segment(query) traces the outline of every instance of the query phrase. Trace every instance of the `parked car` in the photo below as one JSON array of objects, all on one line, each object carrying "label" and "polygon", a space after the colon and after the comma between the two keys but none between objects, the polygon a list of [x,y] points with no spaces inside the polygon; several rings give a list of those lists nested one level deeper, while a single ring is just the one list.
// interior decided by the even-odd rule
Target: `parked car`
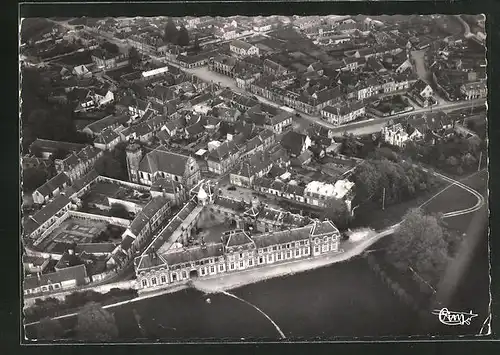
[{"label": "parked car", "polygon": [[235,191],[236,189],[236,187],[234,186],[230,186],[226,189],[229,191]]}]

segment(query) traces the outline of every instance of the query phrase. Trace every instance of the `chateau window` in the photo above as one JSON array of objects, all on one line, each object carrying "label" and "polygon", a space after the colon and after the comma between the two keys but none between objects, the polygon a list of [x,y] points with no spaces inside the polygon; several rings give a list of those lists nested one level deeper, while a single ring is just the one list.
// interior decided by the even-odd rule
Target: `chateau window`
[{"label": "chateau window", "polygon": [[297,256],[301,255],[300,254],[300,249],[296,249],[295,254]]},{"label": "chateau window", "polygon": [[240,253],[239,256],[241,258],[243,258],[243,253]]},{"label": "chateau window", "polygon": [[142,280],[142,285],[143,287],[147,287],[147,280],[145,279]]},{"label": "chateau window", "polygon": [[211,266],[210,268],[210,272],[213,273],[215,272],[215,270],[214,266]]},{"label": "chateau window", "polygon": [[287,244],[286,247],[288,250],[290,248],[290,244]]},{"label": "chateau window", "polygon": [[266,252],[268,252],[268,248],[266,248],[268,247],[264,248],[264,252],[268,253]]},{"label": "chateau window", "polygon": [[200,271],[202,276],[205,275],[205,268],[201,268]]},{"label": "chateau window", "polygon": [[263,257],[259,257],[259,264],[261,264],[265,261],[263,261]]},{"label": "chateau window", "polygon": [[240,265],[239,263],[241,269],[242,266],[243,268],[243,261],[240,261]]},{"label": "chateau window", "polygon": [[235,264],[233,263],[230,264],[230,269],[233,270],[234,270],[235,266]]},{"label": "chateau window", "polygon": [[248,265],[251,266],[253,265],[253,260],[251,259],[248,260]]},{"label": "chateau window", "polygon": [[279,253],[277,255],[277,260],[281,260],[282,259],[282,255],[283,254]]},{"label": "chateau window", "polygon": [[314,249],[315,253],[318,253],[319,251],[319,247],[317,246],[316,245]]},{"label": "chateau window", "polygon": [[219,270],[220,272],[224,271],[224,266],[223,265],[219,265]]},{"label": "chateau window", "polygon": [[182,278],[187,278],[187,274],[186,271],[182,271]]},{"label": "chateau window", "polygon": [[162,275],[161,278],[161,283],[165,283],[166,282],[166,278],[165,275]]},{"label": "chateau window", "polygon": [[277,246],[273,246],[273,251],[276,251],[277,250]]},{"label": "chateau window", "polygon": [[60,285],[59,284],[55,284],[53,285],[55,289],[59,289],[60,287]]},{"label": "chateau window", "polygon": [[152,285],[156,285],[157,284],[157,280],[156,277],[153,277],[151,280]]}]

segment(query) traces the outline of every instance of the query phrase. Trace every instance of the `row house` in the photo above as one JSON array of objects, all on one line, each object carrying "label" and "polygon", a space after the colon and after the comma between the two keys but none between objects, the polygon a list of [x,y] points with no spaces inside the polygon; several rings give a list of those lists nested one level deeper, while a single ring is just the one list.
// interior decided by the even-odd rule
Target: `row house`
[{"label": "row house", "polygon": [[235,40],[230,43],[230,51],[240,56],[258,56],[259,54],[259,48],[253,45],[243,41],[239,40]]},{"label": "row house", "polygon": [[167,118],[164,116],[156,116],[156,117],[129,127],[119,133],[122,141],[133,141],[131,140],[139,141],[144,143],[148,143],[155,136],[157,132],[161,130],[163,126],[167,123]]},{"label": "row house", "polygon": [[114,69],[128,65],[129,63],[128,55],[120,53],[118,54],[112,54],[103,50],[98,49],[93,52],[91,56],[92,60],[96,65],[96,66],[105,70],[109,70]]},{"label": "row house", "polygon": [[237,161],[239,161],[241,153],[240,149],[234,142],[230,141],[226,141],[219,146],[208,154],[207,160],[208,170],[213,173],[221,175],[226,173],[230,169],[232,168]]},{"label": "row house", "polygon": [[135,217],[129,226],[122,235],[122,240],[129,238],[133,239],[131,252],[133,253],[137,250],[141,249],[150,242],[150,238],[153,234],[166,219],[170,215],[171,209],[171,202],[166,196],[160,195],[162,196],[157,196],[151,199],[148,203]]},{"label": "row house", "polygon": [[255,179],[259,178],[267,174],[271,169],[274,163],[263,153],[258,153],[248,159],[243,161],[230,173],[230,181],[232,185],[251,188],[253,184]]},{"label": "row house", "polygon": [[93,143],[96,148],[103,150],[111,151],[112,150],[122,141],[122,138],[120,134],[109,128],[99,134],[95,139]]},{"label": "row house", "polygon": [[233,77],[235,74],[235,68],[237,63],[235,58],[221,54],[209,60],[208,65],[209,70],[222,74],[226,76]]},{"label": "row house", "polygon": [[71,184],[70,178],[63,171],[46,182],[32,193],[33,202],[40,205],[47,202],[51,199],[59,195],[65,188]]},{"label": "row house", "polygon": [[71,206],[71,202],[67,196],[60,194],[33,215],[26,218],[23,222],[23,234],[25,238],[27,238],[36,244],[38,238],[53,224],[69,210]]},{"label": "row house", "polygon": [[91,137],[96,137],[108,129],[120,131],[130,119],[130,117],[126,115],[109,115],[97,121],[95,121],[89,124],[82,129],[82,133],[84,133]]},{"label": "row house", "polygon": [[72,152],[70,155],[63,159],[55,159],[54,163],[57,174],[64,172],[69,177],[71,181],[75,181],[93,169],[94,165],[99,158],[103,155],[103,151],[94,147],[88,146],[76,153]]},{"label": "row house", "polygon": [[253,189],[262,193],[269,194],[277,196],[298,202],[303,203],[305,202],[304,195],[304,191],[305,187],[288,183],[285,183],[279,180],[274,180],[266,178],[261,178],[255,180]]},{"label": "row house", "polygon": [[265,59],[263,63],[264,71],[264,73],[271,75],[278,76],[286,75],[289,74],[289,70],[280,64],[273,61],[269,59]]},{"label": "row house", "polygon": [[265,127],[271,130],[276,134],[280,134],[284,132],[286,130],[292,127],[293,119],[293,114],[289,112],[285,111],[283,111],[277,115],[269,118],[268,119],[264,126]]},{"label": "row house", "polygon": [[355,120],[365,114],[365,104],[361,101],[357,101],[353,102],[346,102],[342,103],[332,106],[328,106],[324,108],[321,112],[322,118],[334,125],[341,125]]},{"label": "row house", "polygon": [[221,237],[221,243],[208,244],[202,243],[202,246],[190,247],[175,246],[165,253],[159,253],[153,250],[149,253],[136,258],[134,263],[139,290],[154,290],[170,284],[216,275],[222,275],[254,268],[320,256],[326,254],[339,252],[340,234],[337,228],[330,221],[316,222],[304,227],[296,227],[280,231],[270,232],[256,236],[252,236],[242,229],[231,230],[223,233]]}]

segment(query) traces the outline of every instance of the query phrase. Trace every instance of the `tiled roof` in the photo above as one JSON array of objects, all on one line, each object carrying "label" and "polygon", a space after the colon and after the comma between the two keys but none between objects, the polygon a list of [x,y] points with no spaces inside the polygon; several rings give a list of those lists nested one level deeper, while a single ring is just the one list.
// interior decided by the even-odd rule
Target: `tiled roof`
[{"label": "tiled roof", "polygon": [[97,137],[94,141],[94,143],[103,144],[107,145],[116,139],[120,136],[114,131],[110,128],[108,128],[103,131]]},{"label": "tiled roof", "polygon": [[287,230],[269,233],[253,237],[254,240],[258,248],[262,248],[277,245],[298,241],[309,239],[310,232],[312,227],[307,225],[306,227],[298,228]]},{"label": "tiled roof", "polygon": [[58,195],[57,197],[32,216],[25,220],[24,229],[25,235],[28,235],[35,231],[36,229],[47,221],[51,218],[57,213],[70,204],[70,200],[66,196],[62,195]]},{"label": "tiled roof", "polygon": [[169,194],[173,194],[177,192],[182,188],[182,184],[171,179],[157,178],[156,178],[153,183],[151,187],[151,191],[162,192],[168,193]]},{"label": "tiled roof", "polygon": [[338,229],[334,226],[332,222],[328,221],[324,221],[322,222],[315,222],[311,231],[311,235],[312,237],[317,236],[319,236],[330,233],[338,233]]},{"label": "tiled roof", "polygon": [[219,257],[224,255],[223,251],[223,247],[221,243],[215,244],[209,244],[204,247],[195,247],[186,249],[182,249],[178,251],[172,251],[165,254],[163,256],[169,266],[177,265],[185,263],[189,263],[194,262],[208,258],[214,257]]},{"label": "tiled roof", "polygon": [[190,157],[188,156],[168,151],[163,145],[151,152],[147,153],[145,157],[141,161],[139,168],[139,170],[145,172],[154,173],[158,171],[169,173],[179,176],[183,176],[187,162]]},{"label": "tiled roof", "polygon": [[34,288],[50,284],[58,283],[71,280],[77,280],[77,285],[81,285],[85,283],[87,275],[85,265],[79,265],[65,268],[53,273],[45,274],[40,275],[40,279],[36,276],[32,276],[28,277],[23,280],[23,289],[34,289]]},{"label": "tiled roof", "polygon": [[165,197],[161,196],[157,196],[152,199],[136,216],[128,228],[136,235],[138,235],[144,227],[157,212],[163,207],[167,204],[169,204],[169,200]]},{"label": "tiled roof", "polygon": [[235,40],[231,42],[231,44],[232,46],[237,47],[241,49],[248,50],[253,47],[252,45],[246,42],[239,40]]},{"label": "tiled roof", "polygon": [[109,253],[109,254],[116,248],[115,244],[111,243],[81,243],[76,245],[75,251],[76,253],[80,253],[84,252],[89,254],[100,253]]},{"label": "tiled roof", "polygon": [[226,232],[227,241],[226,243],[226,247],[234,247],[253,243],[252,240],[248,234],[243,230],[233,230]]},{"label": "tiled roof", "polygon": [[303,143],[306,137],[305,135],[298,133],[294,131],[289,131],[283,136],[281,140],[281,144],[282,146],[293,154],[298,155],[296,156],[300,155],[302,149]]},{"label": "tiled roof", "polygon": [[37,138],[30,146],[30,150],[33,154],[38,150],[44,152],[48,152],[53,153],[59,150],[59,149],[67,151],[71,151],[75,152],[80,150],[86,146],[83,144],[79,144],[67,142],[56,141],[52,140],[40,139]]},{"label": "tiled roof", "polygon": [[236,144],[232,141],[227,141],[223,143],[218,147],[210,152],[207,158],[208,160],[216,162],[220,162],[226,159],[228,159],[239,151],[239,149]]},{"label": "tiled roof", "polygon": [[127,251],[125,250],[129,250],[133,243],[135,239],[129,235],[127,235],[122,241],[120,244],[121,249]]},{"label": "tiled roof", "polygon": [[69,177],[63,172],[61,172],[38,188],[35,191],[41,194],[42,196],[47,197],[51,194],[53,193],[53,191],[57,189],[57,188],[62,189],[63,185],[66,184],[70,184],[71,181]]}]

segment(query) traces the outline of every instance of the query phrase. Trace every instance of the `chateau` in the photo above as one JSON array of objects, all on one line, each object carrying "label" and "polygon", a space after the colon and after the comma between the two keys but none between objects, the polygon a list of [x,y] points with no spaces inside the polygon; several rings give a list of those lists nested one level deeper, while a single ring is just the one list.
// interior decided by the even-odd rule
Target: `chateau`
[{"label": "chateau", "polygon": [[[267,265],[283,263],[289,261],[316,257],[328,253],[339,252],[340,233],[332,222],[312,220],[280,210],[275,210],[262,206],[254,200],[249,208],[243,212],[237,201],[232,200],[212,194],[213,188],[207,183],[201,183],[198,192],[179,214],[173,217],[171,221],[134,262],[139,290],[151,290],[171,284],[203,277],[240,271]],[[205,242],[203,236],[197,245],[191,245],[186,241],[190,240],[203,213],[213,213],[235,220],[236,228],[222,233],[219,242]],[[234,203],[231,209],[230,200]]]}]

